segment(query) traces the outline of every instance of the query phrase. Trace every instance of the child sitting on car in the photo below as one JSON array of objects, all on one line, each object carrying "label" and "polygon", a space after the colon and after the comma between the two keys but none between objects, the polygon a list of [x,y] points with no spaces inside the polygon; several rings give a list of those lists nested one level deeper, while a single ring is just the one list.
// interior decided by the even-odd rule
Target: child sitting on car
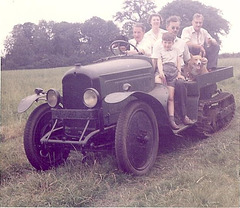
[{"label": "child sitting on car", "polygon": [[[179,127],[175,122],[174,115],[174,99],[175,83],[177,79],[186,79],[181,74],[181,61],[180,52],[177,48],[173,47],[174,42],[175,38],[174,34],[167,32],[163,34],[162,39],[162,46],[159,51],[157,64],[158,68],[158,70],[155,75],[155,82],[158,83],[162,83],[167,85],[169,92],[168,107],[169,121],[172,128],[173,129],[178,131]],[[183,115],[183,123],[187,125],[192,124],[191,120],[186,116],[188,115]]]}]

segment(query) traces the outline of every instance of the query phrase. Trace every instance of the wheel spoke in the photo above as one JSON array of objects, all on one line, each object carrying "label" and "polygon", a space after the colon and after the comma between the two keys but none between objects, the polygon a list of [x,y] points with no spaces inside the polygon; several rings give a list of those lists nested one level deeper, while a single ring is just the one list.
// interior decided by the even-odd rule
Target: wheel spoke
[{"label": "wheel spoke", "polygon": [[133,101],[127,105],[126,109],[120,114],[118,124],[117,122],[116,137],[115,145],[117,160],[119,165],[122,170],[128,172],[138,175],[142,175],[148,172],[148,171],[153,165],[156,159],[158,148],[159,139],[158,136],[158,127],[156,118],[150,106],[144,102],[138,101]]},{"label": "wheel spoke", "polygon": [[24,146],[27,157],[29,161],[36,169],[41,170],[46,170],[54,166],[56,166],[64,162],[64,160],[68,157],[69,151],[64,150],[61,145],[53,145],[47,144],[41,141],[42,138],[47,138],[48,139],[56,136],[60,137],[61,135],[62,124],[52,120],[51,114],[51,110],[48,104],[42,104],[35,109],[31,114],[28,120],[25,128],[24,137]]},{"label": "wheel spoke", "polygon": [[129,136],[127,139],[127,144],[129,144],[127,148],[129,159],[134,167],[138,169],[138,168],[142,168],[147,162],[150,158],[149,157],[152,150],[153,136],[153,130],[151,126],[151,122],[149,117],[143,112],[139,111],[133,117],[129,125],[132,129],[129,129]]}]

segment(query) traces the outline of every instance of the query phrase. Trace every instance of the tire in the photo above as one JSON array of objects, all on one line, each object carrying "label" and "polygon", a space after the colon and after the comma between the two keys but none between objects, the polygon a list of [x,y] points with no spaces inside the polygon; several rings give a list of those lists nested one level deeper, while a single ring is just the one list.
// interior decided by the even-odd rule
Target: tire
[{"label": "tire", "polygon": [[116,157],[119,168],[123,171],[135,175],[143,175],[149,172],[149,171],[154,164],[158,153],[159,141],[158,126],[156,118],[154,113],[150,106],[144,102],[140,101],[133,101],[128,104],[120,114],[117,124],[115,136],[115,145]]},{"label": "tire", "polygon": [[[51,108],[46,103],[39,106],[33,111],[29,117],[28,121],[27,121],[24,133],[24,147],[26,155],[28,159],[32,166],[38,170],[47,170],[53,167],[55,167],[63,163],[67,158],[69,154],[69,150],[64,150],[61,145],[56,145],[40,144],[40,140],[42,136],[49,132],[52,127],[54,122],[51,117]],[[60,137],[61,130],[54,132],[51,136]],[[61,127],[62,124],[57,124],[56,128],[57,127]]]}]

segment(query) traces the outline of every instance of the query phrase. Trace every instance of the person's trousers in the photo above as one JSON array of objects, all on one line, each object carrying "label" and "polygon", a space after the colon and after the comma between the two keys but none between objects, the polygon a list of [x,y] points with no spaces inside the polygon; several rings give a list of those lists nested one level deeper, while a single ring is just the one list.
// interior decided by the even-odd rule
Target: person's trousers
[{"label": "person's trousers", "polygon": [[182,79],[177,79],[175,83],[175,98],[177,99],[179,106],[178,106],[180,110],[181,116],[183,119],[187,114],[186,104],[187,98],[187,89],[184,83],[184,80]]}]

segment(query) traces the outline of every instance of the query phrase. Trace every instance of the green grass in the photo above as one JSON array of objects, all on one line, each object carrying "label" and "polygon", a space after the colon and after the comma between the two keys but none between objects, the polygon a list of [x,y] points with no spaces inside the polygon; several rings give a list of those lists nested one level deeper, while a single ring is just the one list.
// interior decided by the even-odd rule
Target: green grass
[{"label": "green grass", "polygon": [[234,94],[236,101],[236,115],[228,128],[207,138],[201,138],[197,136],[187,136],[175,138],[161,146],[157,161],[149,174],[141,177],[135,177],[122,173],[118,170],[114,156],[101,154],[94,156],[93,163],[81,164],[82,155],[78,152],[73,152],[65,164],[56,169],[43,172],[36,172],[28,162],[24,153],[22,140],[24,127],[26,120],[34,106],[28,112],[21,115],[17,114],[17,105],[22,98],[33,93],[34,87],[41,87],[46,90],[52,87],[61,90],[61,79],[63,75],[69,68],[61,68],[41,70],[2,71],[1,135],[0,144],[0,172],[1,176],[0,193],[0,206],[41,206],[47,207],[53,206],[57,207],[78,206],[127,206],[138,207],[142,206],[175,207],[239,207],[239,121],[240,111],[239,104],[240,59],[220,59],[218,65],[225,66],[234,65],[234,77],[219,83],[219,87]]},{"label": "green grass", "polygon": [[2,74],[2,78],[1,83],[2,89],[1,93],[2,99],[1,105],[2,111],[1,123],[4,125],[12,124],[14,122],[24,122],[28,116],[30,111],[24,114],[17,114],[17,107],[20,101],[25,97],[29,95],[34,94],[34,90],[36,87],[40,87],[47,91],[50,88],[54,88],[61,91],[61,80],[64,74],[71,67],[65,67],[63,68],[44,69],[32,70],[25,70],[3,71]]}]

